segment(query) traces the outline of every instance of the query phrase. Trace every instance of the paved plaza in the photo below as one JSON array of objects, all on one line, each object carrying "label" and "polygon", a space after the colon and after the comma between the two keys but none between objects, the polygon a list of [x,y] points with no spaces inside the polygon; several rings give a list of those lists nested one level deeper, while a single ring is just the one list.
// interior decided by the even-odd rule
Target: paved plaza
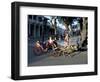
[{"label": "paved plaza", "polygon": [[[69,55],[65,55],[67,54],[59,56],[56,57],[49,53],[48,52],[40,55],[41,56],[36,56],[33,52],[33,47],[34,43],[30,42],[32,43],[29,43],[28,48],[28,66],[44,66],[59,65],[70,65],[83,64],[87,64],[88,62],[87,57],[88,59],[87,55],[88,57],[87,52],[88,51],[78,51],[74,52]],[[73,38],[72,39],[73,42],[70,43],[75,44],[76,39],[74,39],[78,37],[75,37]],[[61,41],[60,43],[63,45]]]}]

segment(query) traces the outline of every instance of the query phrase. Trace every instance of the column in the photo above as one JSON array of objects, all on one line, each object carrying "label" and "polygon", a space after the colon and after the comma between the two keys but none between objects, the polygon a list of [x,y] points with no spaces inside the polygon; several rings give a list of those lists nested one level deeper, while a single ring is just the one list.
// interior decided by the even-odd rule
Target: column
[{"label": "column", "polygon": [[40,24],[38,27],[38,35],[40,38]]},{"label": "column", "polygon": [[28,24],[29,22],[28,29],[28,36],[32,35],[31,34],[31,25],[29,21]]},{"label": "column", "polygon": [[33,34],[34,32],[34,38],[36,38],[36,24],[34,24],[34,28],[33,26],[34,30]]}]

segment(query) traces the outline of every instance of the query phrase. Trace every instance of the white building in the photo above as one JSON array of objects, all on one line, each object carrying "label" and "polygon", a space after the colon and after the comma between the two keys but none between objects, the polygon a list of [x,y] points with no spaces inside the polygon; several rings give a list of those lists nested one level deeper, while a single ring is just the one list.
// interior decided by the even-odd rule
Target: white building
[{"label": "white building", "polygon": [[28,37],[30,38],[31,37],[36,39],[37,38],[43,38],[47,36],[49,36],[50,25],[47,21],[48,19],[46,17],[38,15],[28,15]]}]

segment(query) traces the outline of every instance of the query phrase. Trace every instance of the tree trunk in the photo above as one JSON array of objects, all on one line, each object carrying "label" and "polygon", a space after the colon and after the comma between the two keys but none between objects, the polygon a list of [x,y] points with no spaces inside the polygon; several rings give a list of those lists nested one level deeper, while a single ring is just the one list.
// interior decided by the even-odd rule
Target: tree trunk
[{"label": "tree trunk", "polygon": [[83,23],[81,33],[81,47],[83,43],[84,45],[84,42],[87,36],[87,31],[86,26],[87,28],[86,24],[87,26],[87,21],[84,17],[83,19]]}]

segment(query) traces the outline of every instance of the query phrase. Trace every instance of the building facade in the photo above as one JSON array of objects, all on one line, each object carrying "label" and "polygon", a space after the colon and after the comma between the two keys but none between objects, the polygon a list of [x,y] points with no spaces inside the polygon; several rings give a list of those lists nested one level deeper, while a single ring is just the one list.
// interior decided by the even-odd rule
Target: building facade
[{"label": "building facade", "polygon": [[37,15],[28,15],[28,38],[38,39],[42,39],[43,41],[47,36],[47,39],[50,34],[50,32],[51,28],[49,27],[51,27],[48,21],[49,19],[43,16]]}]

